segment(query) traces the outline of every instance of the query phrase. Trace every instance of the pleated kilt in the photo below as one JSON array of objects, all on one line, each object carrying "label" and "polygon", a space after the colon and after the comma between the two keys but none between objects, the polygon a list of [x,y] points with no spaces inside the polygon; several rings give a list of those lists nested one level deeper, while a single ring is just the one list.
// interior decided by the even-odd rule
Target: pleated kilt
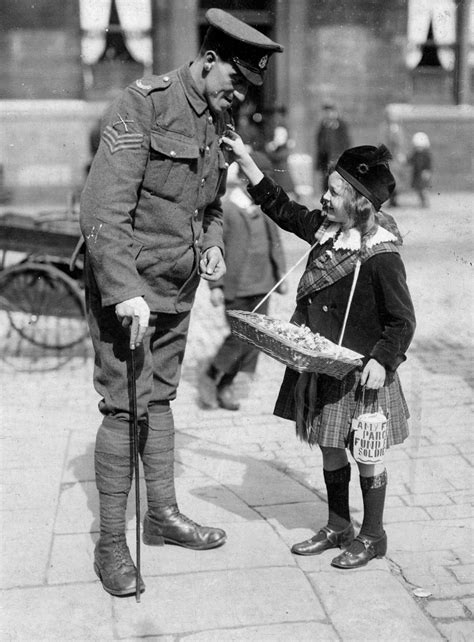
[{"label": "pleated kilt", "polygon": [[[385,386],[377,391],[366,389],[363,396],[363,389],[360,385],[361,370],[354,370],[341,380],[321,374],[312,379],[306,373],[302,375],[287,367],[274,410],[275,415],[295,422],[297,416],[295,396],[296,387],[301,375],[304,379],[306,388],[306,397],[298,390],[298,399],[307,399],[303,404],[311,408],[311,421],[304,430],[297,424],[297,435],[304,441],[322,446],[338,448],[348,448],[352,419],[364,412],[374,412],[380,408],[388,418],[387,447],[404,442],[409,433],[408,426],[409,411],[397,373],[389,373]],[[303,410],[300,400],[299,411]],[[297,388],[301,388],[302,380]]]}]

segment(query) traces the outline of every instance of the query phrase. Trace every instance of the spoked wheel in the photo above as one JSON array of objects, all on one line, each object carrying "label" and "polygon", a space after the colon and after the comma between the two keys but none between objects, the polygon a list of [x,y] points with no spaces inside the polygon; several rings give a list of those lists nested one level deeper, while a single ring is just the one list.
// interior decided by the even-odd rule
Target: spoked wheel
[{"label": "spoked wheel", "polygon": [[62,349],[69,348],[81,342],[87,335],[88,331],[85,319],[85,305],[82,291],[75,281],[54,266],[46,264],[26,262],[6,269],[0,272],[0,296],[8,303],[6,311],[11,325],[21,336],[33,344],[45,348]]}]

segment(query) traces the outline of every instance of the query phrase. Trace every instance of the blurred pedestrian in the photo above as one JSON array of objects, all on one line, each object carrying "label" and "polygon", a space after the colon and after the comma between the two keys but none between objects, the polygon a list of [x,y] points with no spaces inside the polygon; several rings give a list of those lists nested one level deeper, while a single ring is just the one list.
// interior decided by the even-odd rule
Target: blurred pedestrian
[{"label": "blurred pedestrian", "polygon": [[396,370],[403,361],[415,329],[415,315],[398,246],[401,240],[393,219],[379,210],[389,196],[395,184],[388,162],[390,155],[386,147],[361,146],[346,150],[340,157],[329,177],[329,186],[322,198],[322,210],[311,211],[289,199],[282,189],[260,171],[239,139],[230,141],[236,158],[251,184],[248,191],[253,199],[280,227],[315,245],[311,252],[297,291],[297,306],[291,322],[307,326],[335,343],[339,341],[350,291],[355,287],[342,345],[363,355],[363,369],[354,369],[341,379],[318,373],[303,373],[287,368],[274,412],[277,416],[296,421],[297,436],[311,444],[318,444],[322,450],[324,475],[328,499],[328,522],[313,538],[294,545],[291,552],[302,555],[315,555],[339,546],[345,550],[330,562],[338,568],[351,569],[366,565],[372,559],[386,554],[387,537],[383,527],[383,515],[387,481],[387,474],[384,463],[362,463],[357,459],[364,509],[363,521],[359,534],[355,537],[349,509],[349,487],[351,468],[347,455],[352,421],[364,399],[382,409],[389,420],[386,424],[386,447],[403,442],[408,434],[408,410]]},{"label": "blurred pedestrian", "polygon": [[398,199],[404,180],[405,169],[407,162],[405,147],[405,142],[402,128],[399,123],[393,122],[387,123],[386,136],[387,146],[392,155],[392,159],[390,166],[396,182],[396,186],[390,195],[388,202],[390,206],[395,207],[399,205]]},{"label": "blurred pedestrian", "polygon": [[[226,312],[230,310],[252,311],[262,299],[281,278],[285,270],[284,256],[278,228],[272,221],[263,215],[259,207],[254,204],[247,194],[237,162],[229,167],[227,184],[228,188],[222,202],[224,217],[224,240],[227,270],[223,279],[209,283],[212,304],[216,306],[224,304]],[[208,408],[215,408],[219,406],[228,410],[238,410],[240,405],[235,396],[233,382],[239,371],[251,375],[255,374],[259,353],[258,349],[240,340],[234,334],[228,334],[206,371],[199,379],[199,395],[202,406]],[[251,152],[257,163],[271,173],[272,167],[266,155],[260,152]],[[257,309],[260,314],[267,314],[269,298]],[[281,284],[277,291],[283,294],[286,290],[286,284]]]},{"label": "blurred pedestrian", "polygon": [[426,133],[422,132],[416,132],[412,139],[412,144],[413,148],[408,160],[408,162],[412,169],[412,186],[418,196],[421,207],[425,208],[429,207],[428,191],[431,185],[432,169],[432,155],[430,147],[430,140]]},{"label": "blurred pedestrian", "polygon": [[125,538],[127,501],[132,482],[130,429],[131,419],[129,392],[130,350],[135,350],[140,450],[146,483],[148,508],[143,525],[143,542],[152,545],[174,544],[197,550],[214,548],[225,543],[226,535],[222,529],[203,527],[178,511],[174,480],[174,425],[170,402],[175,399],[186,342],[192,304],[200,278],[213,282],[224,275],[221,195],[225,192],[226,160],[220,139],[232,119],[229,111],[234,99],[243,101],[250,85],[262,85],[269,57],[283,47],[219,8],[205,13],[210,26],[196,59],[167,74],[139,79],[127,88],[105,113],[99,146],[92,163],[81,201],[81,226],[87,247],[85,268],[87,313],[95,354],[94,385],[101,398],[99,406],[103,419],[96,438],[95,468],[100,508],[100,536],[96,546],[94,568],[106,591],[118,596],[136,593],[136,571]]},{"label": "blurred pedestrian", "polygon": [[328,172],[331,166],[335,162],[345,149],[350,148],[351,142],[348,124],[343,120],[336,105],[332,102],[328,102],[323,105],[323,115],[317,130],[315,144],[315,167],[321,174],[321,187],[323,192],[326,191],[328,182]]},{"label": "blurred pedestrian", "polygon": [[274,128],[272,140],[269,141],[266,146],[266,152],[270,160],[273,170],[273,179],[290,195],[295,195],[295,185],[289,168],[288,159],[290,152],[294,145],[294,141],[290,139],[287,127],[283,124],[279,124]]}]

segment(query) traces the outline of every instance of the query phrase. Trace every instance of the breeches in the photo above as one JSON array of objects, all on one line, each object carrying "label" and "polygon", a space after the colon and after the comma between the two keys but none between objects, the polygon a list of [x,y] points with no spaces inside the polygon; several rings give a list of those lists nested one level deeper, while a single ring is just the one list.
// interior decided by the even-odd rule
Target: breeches
[{"label": "breeches", "polygon": [[[176,397],[176,392],[180,377],[190,319],[190,312],[176,314],[153,314],[153,323],[147,330],[142,344],[135,351],[138,421],[146,421],[149,414],[157,411]],[[131,413],[129,331],[123,328],[117,319],[113,307],[102,309],[97,315],[88,310],[88,321],[95,353],[94,384],[96,390],[102,398],[99,403],[99,409],[104,416],[129,422]]]}]

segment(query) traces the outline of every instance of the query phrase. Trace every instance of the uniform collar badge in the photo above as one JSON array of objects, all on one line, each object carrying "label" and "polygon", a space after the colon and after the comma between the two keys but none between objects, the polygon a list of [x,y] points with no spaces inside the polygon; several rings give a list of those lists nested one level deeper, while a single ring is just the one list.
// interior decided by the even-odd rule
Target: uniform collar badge
[{"label": "uniform collar badge", "polygon": [[152,89],[152,85],[147,84],[143,83],[141,79],[137,79],[136,82],[137,87],[144,90],[148,90]]}]

